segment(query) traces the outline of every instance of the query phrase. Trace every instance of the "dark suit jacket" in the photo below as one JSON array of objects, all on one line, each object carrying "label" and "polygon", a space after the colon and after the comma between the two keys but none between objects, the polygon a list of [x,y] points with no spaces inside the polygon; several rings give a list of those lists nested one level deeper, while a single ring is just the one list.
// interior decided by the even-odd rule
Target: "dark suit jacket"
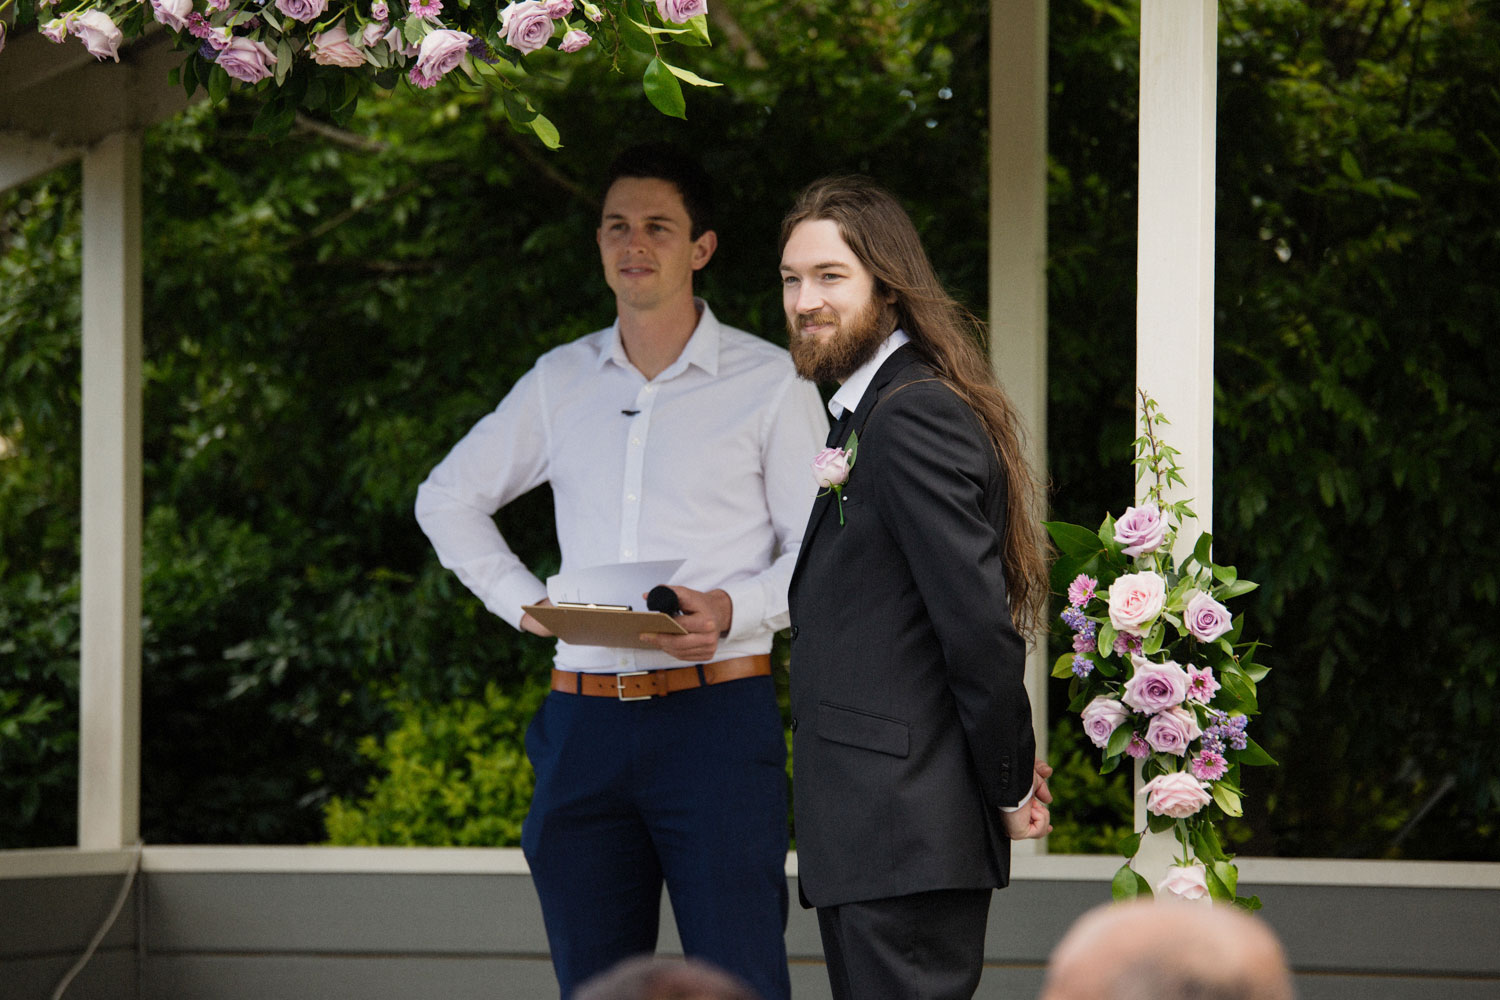
[{"label": "dark suit jacket", "polygon": [[996,808],[1020,802],[1031,786],[1034,743],[1024,679],[1024,644],[1009,616],[1002,558],[1007,485],[992,446],[974,412],[906,344],[882,365],[837,444],[844,446],[850,428],[859,432],[856,460],[844,490],[842,526],[831,493],[815,502],[790,587],[795,820],[801,891],[806,905],[829,906],[940,889],[1003,887],[1009,879],[1009,845]]}]

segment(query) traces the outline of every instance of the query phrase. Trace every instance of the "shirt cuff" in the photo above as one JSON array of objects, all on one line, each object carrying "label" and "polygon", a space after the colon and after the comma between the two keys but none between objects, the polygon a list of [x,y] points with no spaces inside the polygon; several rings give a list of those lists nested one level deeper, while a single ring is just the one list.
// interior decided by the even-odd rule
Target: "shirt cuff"
[{"label": "shirt cuff", "polygon": [[729,596],[731,603],[731,623],[725,640],[731,642],[738,641],[763,630],[763,620],[765,612],[765,603],[763,587],[757,579],[751,579],[719,587]]},{"label": "shirt cuff", "polygon": [[1034,795],[1036,786],[1034,779],[1032,787],[1022,799],[1015,806],[1002,806],[998,807],[1002,812],[1011,813],[1018,811],[1027,806]]}]

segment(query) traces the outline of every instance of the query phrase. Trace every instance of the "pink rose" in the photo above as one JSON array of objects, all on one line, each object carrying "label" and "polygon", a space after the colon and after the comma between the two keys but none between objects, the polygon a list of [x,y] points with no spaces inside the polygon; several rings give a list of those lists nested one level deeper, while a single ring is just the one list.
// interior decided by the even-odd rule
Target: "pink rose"
[{"label": "pink rose", "polygon": [[1160,548],[1165,538],[1166,526],[1156,505],[1148,503],[1138,507],[1129,507],[1115,525],[1115,540],[1124,545],[1123,554],[1133,557],[1153,552]]},{"label": "pink rose", "polygon": [[1189,601],[1186,608],[1186,623],[1189,633],[1202,642],[1211,642],[1230,630],[1232,624],[1231,617],[1226,607],[1205,593],[1199,590]]},{"label": "pink rose", "polygon": [[50,20],[39,28],[40,33],[54,43],[63,43],[70,31],[73,15],[69,13],[63,17]]},{"label": "pink rose", "polygon": [[573,0],[541,0],[547,15],[554,20],[566,19],[573,10]]},{"label": "pink rose", "polygon": [[0,52],[4,51],[6,40],[7,23],[4,20],[0,20]]},{"label": "pink rose", "polygon": [[1214,677],[1212,668],[1197,668],[1190,664],[1186,668],[1189,680],[1188,687],[1188,699],[1203,704],[1209,703],[1221,685]]},{"label": "pink rose", "polygon": [[537,0],[518,0],[506,7],[502,14],[500,34],[507,43],[523,54],[528,54],[545,46],[554,32],[553,19],[548,14],[545,5]]},{"label": "pink rose", "polygon": [[1183,818],[1193,815],[1213,799],[1206,789],[1210,786],[1185,772],[1172,772],[1156,777],[1142,786],[1140,792],[1147,795],[1147,807],[1150,812],[1175,818]]},{"label": "pink rose", "polygon": [[362,66],[365,61],[363,54],[351,43],[346,29],[341,23],[326,31],[315,36],[312,43],[312,54],[314,63],[321,65],[351,68]]},{"label": "pink rose", "polygon": [[1122,698],[1125,704],[1136,711],[1151,714],[1179,705],[1185,700],[1188,686],[1188,675],[1178,664],[1170,660],[1160,664],[1149,661],[1138,654],[1132,654],[1134,669],[1132,676],[1125,682]]},{"label": "pink rose", "polygon": [[1167,869],[1166,877],[1158,884],[1155,891],[1157,896],[1169,895],[1185,900],[1199,900],[1207,896],[1206,870],[1200,863],[1183,866],[1172,866]]},{"label": "pink rose", "polygon": [[389,12],[387,3],[383,0],[377,0],[372,4],[371,11],[371,16],[378,21],[384,21],[388,20]]},{"label": "pink rose", "polygon": [[658,13],[663,20],[681,24],[686,22],[697,16],[705,14],[707,9],[706,0],[655,0]]},{"label": "pink rose", "polygon": [[365,24],[361,34],[361,44],[367,48],[376,44],[382,37],[386,29],[384,24],[372,21]]},{"label": "pink rose", "polygon": [[1174,754],[1180,757],[1185,756],[1190,743],[1201,735],[1202,731],[1193,712],[1180,706],[1163,710],[1151,718],[1145,738],[1155,751]]},{"label": "pink rose", "polygon": [[322,16],[327,10],[327,0],[276,0],[275,7],[282,13],[288,17],[304,23],[313,21]]},{"label": "pink rose", "polygon": [[235,36],[228,26],[211,28],[207,36],[206,40],[213,49],[220,52],[228,46]]},{"label": "pink rose", "polygon": [[1117,700],[1100,696],[1093,699],[1081,714],[1085,731],[1096,747],[1105,748],[1113,732],[1128,718],[1129,714],[1124,705]]},{"label": "pink rose", "polygon": [[409,58],[416,55],[419,50],[417,46],[407,44],[403,35],[400,25],[395,25],[390,28],[384,39],[392,52],[400,54]]},{"label": "pink rose", "polygon": [[586,31],[575,29],[567,32],[560,41],[559,48],[563,53],[574,53],[589,45],[592,39]]},{"label": "pink rose", "polygon": [[849,453],[843,449],[828,447],[819,452],[812,462],[813,474],[818,486],[823,489],[841,486],[846,483],[850,472]]},{"label": "pink rose", "polygon": [[79,37],[88,52],[101,61],[107,56],[118,62],[118,49],[123,39],[123,33],[107,15],[100,11],[91,9],[77,16],[68,27],[71,33]]},{"label": "pink rose", "polygon": [[1141,636],[1146,635],[1163,608],[1165,596],[1165,580],[1152,570],[1139,573],[1122,575],[1111,584],[1108,595],[1108,605],[1110,620],[1117,632]]},{"label": "pink rose", "polygon": [[193,0],[150,0],[154,18],[172,31],[181,31],[186,25],[188,16],[193,10]]},{"label": "pink rose", "polygon": [[419,87],[430,87],[459,64],[467,51],[467,47],[472,37],[466,33],[448,29],[438,29],[425,36],[419,47],[416,61],[409,73],[410,80]]},{"label": "pink rose", "polygon": [[271,75],[270,66],[276,64],[277,58],[264,43],[242,36],[231,38],[220,53],[217,62],[231,78],[248,83],[256,83]]}]

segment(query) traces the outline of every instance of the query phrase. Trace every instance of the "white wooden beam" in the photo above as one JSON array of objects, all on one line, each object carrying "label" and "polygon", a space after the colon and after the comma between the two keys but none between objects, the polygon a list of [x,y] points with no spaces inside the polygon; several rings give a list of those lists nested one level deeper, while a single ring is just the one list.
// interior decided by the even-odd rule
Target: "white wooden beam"
[{"label": "white wooden beam", "polygon": [[[990,358],[998,377],[1020,414],[1026,428],[1031,465],[1045,481],[1047,465],[1047,311],[1046,306],[1047,0],[991,0],[989,184],[990,193],[989,280]],[[1046,757],[1049,671],[1044,643],[1037,643],[1028,656],[1026,673],[1039,756]],[[1044,841],[1029,840],[1013,845],[1019,854],[1045,851]]]},{"label": "white wooden beam", "polygon": [[82,363],[82,484],[79,847],[110,850],[135,843],[139,833],[141,641],[141,361],[141,141],[136,133],[115,133],[87,152],[83,159]]},{"label": "white wooden beam", "polygon": [[[1141,0],[1139,150],[1137,358],[1137,384],[1155,399],[1171,423],[1165,430],[1167,442],[1179,451],[1185,484],[1168,490],[1168,501],[1190,499],[1198,520],[1183,525],[1176,547],[1180,557],[1191,551],[1200,532],[1211,530],[1212,478],[1215,144],[1217,11],[1214,0]],[[1147,835],[1134,867],[1154,886],[1164,876],[1177,845],[1170,835]],[[1135,799],[1135,828],[1144,829],[1147,817],[1143,795]],[[1150,483],[1137,486],[1139,501]]]},{"label": "white wooden beam", "polygon": [[67,147],[37,140],[22,134],[0,131],[0,192],[16,187],[79,158],[83,151],[81,147]]}]

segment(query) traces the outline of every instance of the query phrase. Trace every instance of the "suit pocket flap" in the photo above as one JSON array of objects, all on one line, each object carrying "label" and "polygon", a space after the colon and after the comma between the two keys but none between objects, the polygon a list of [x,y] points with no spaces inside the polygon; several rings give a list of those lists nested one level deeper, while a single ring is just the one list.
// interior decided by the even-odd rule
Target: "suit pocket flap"
[{"label": "suit pocket flap", "polygon": [[820,737],[836,742],[904,758],[909,754],[910,725],[902,721],[845,707],[823,702],[818,705],[816,732]]}]

